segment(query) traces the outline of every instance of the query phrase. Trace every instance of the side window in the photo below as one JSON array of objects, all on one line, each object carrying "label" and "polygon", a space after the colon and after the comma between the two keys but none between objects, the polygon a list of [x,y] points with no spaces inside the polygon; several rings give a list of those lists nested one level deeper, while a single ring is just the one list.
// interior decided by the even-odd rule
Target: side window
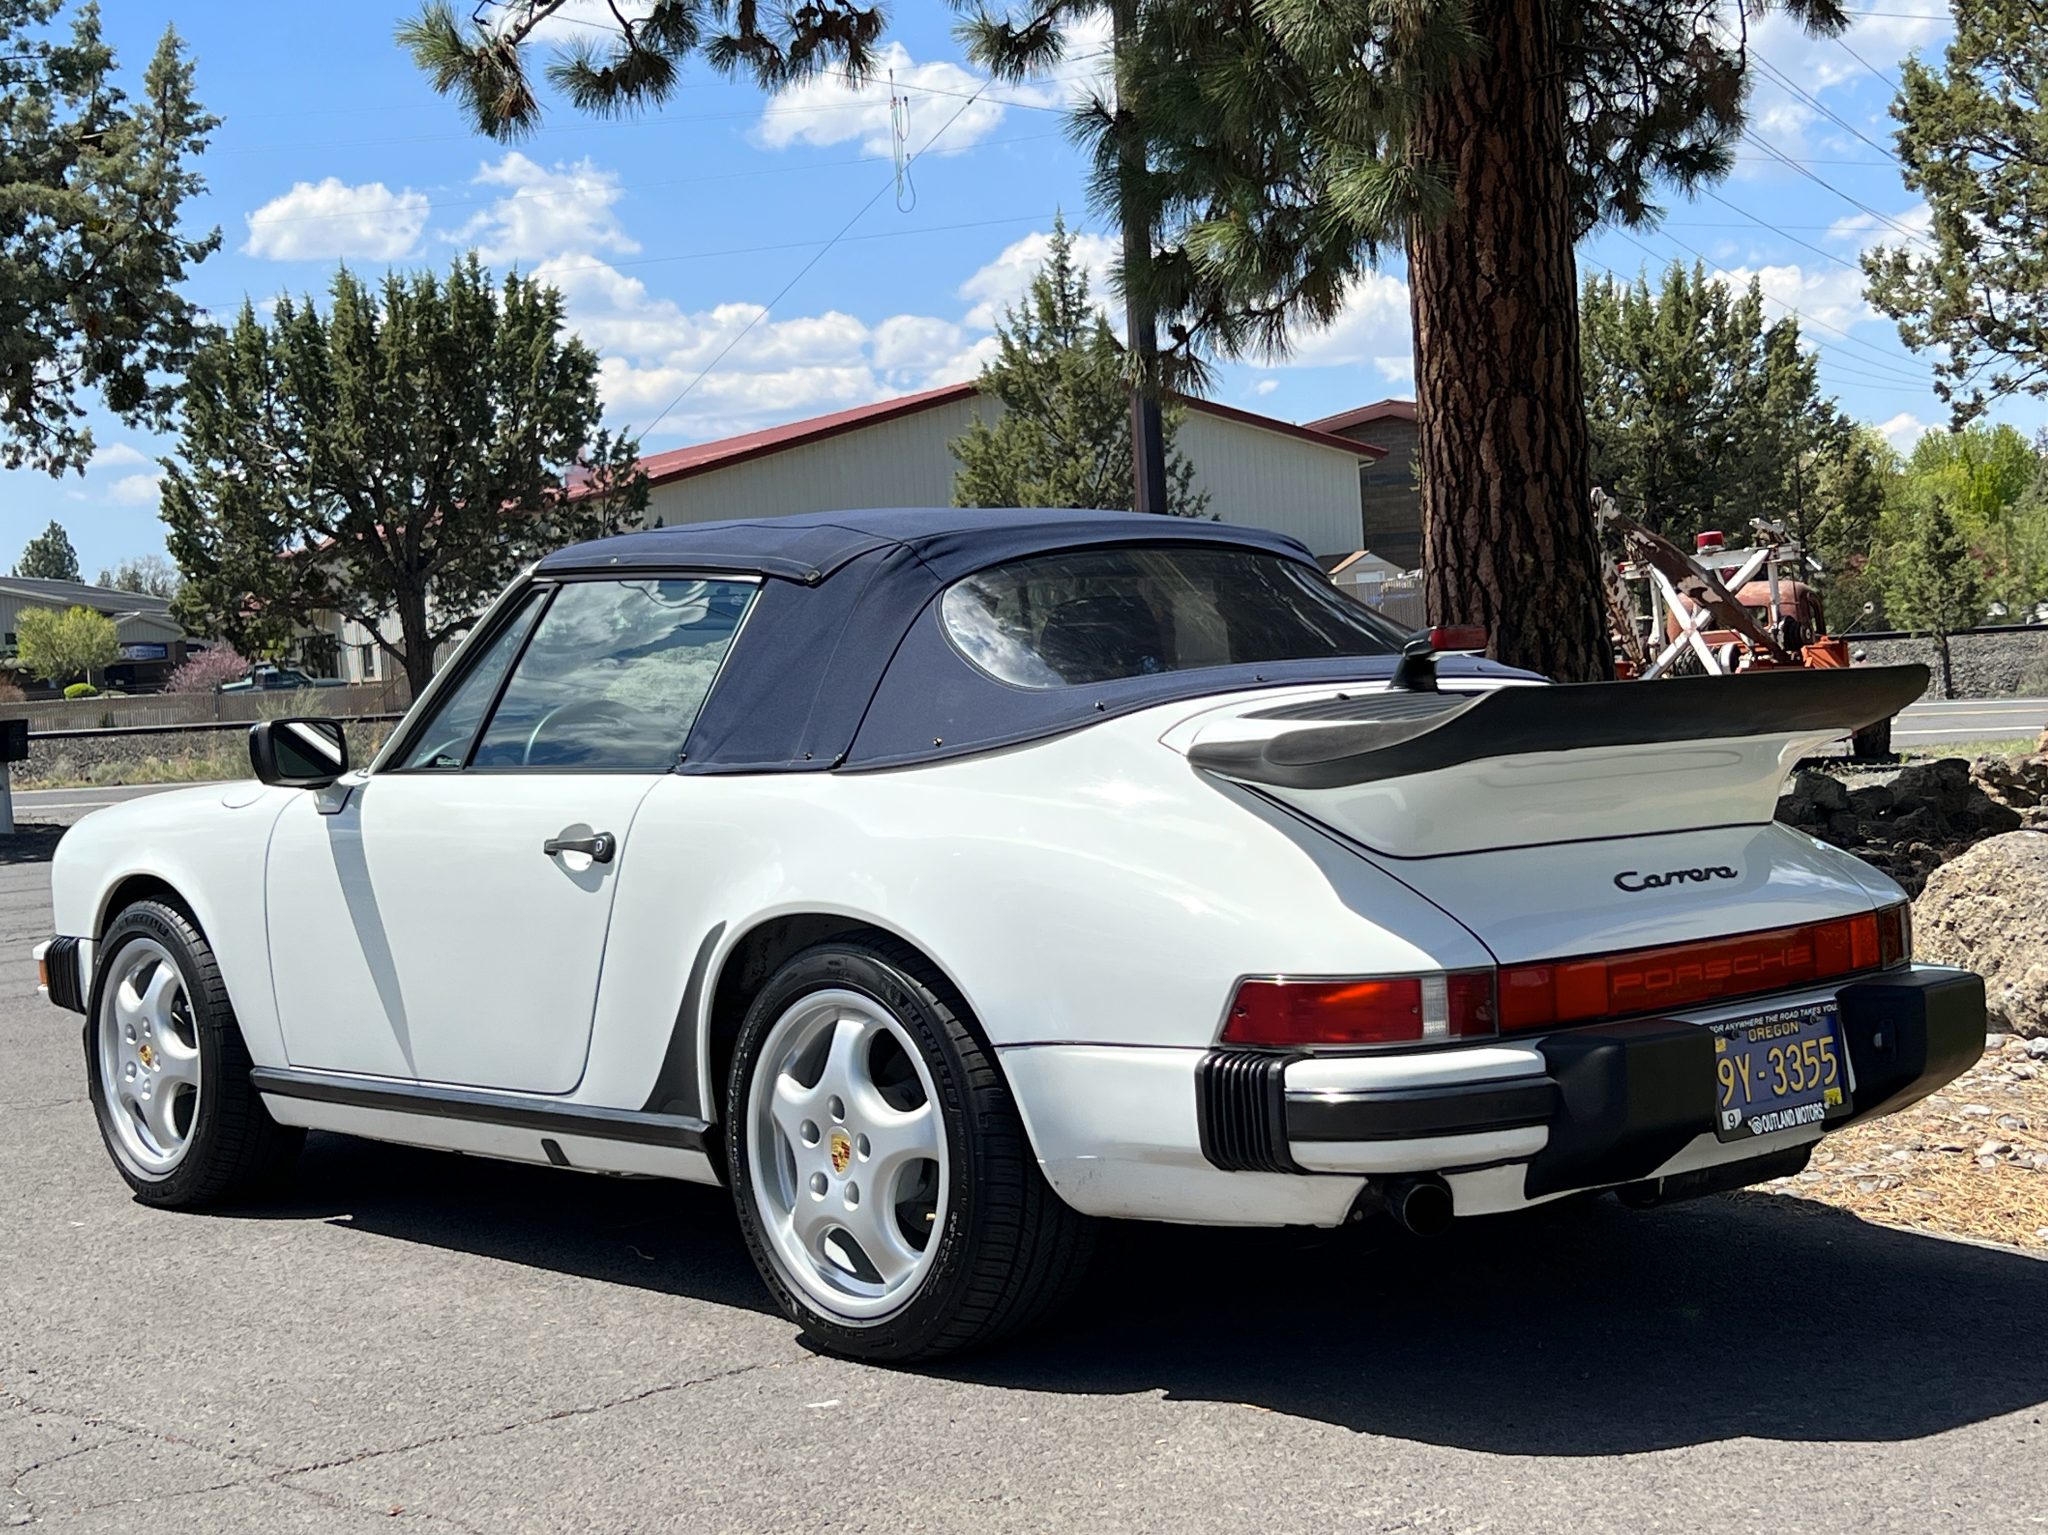
[{"label": "side window", "polygon": [[537,590],[529,594],[482,655],[446,697],[404,757],[395,764],[398,769],[452,771],[462,768],[482,720],[547,593]]},{"label": "side window", "polygon": [[472,759],[473,768],[661,772],[673,766],[756,590],[752,583],[679,579],[577,581],[563,586],[537,626]]}]

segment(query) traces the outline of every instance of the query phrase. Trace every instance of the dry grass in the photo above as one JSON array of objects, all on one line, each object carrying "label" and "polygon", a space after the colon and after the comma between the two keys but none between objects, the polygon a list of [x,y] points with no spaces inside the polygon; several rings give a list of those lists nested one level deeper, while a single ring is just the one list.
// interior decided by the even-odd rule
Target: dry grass
[{"label": "dry grass", "polygon": [[2029,1057],[2025,1040],[2010,1040],[1941,1092],[1900,1114],[1860,1125],[1825,1140],[1805,1173],[1770,1186],[1774,1191],[1829,1203],[1879,1223],[1932,1230],[2037,1249],[2048,1249],[2048,1061]]}]

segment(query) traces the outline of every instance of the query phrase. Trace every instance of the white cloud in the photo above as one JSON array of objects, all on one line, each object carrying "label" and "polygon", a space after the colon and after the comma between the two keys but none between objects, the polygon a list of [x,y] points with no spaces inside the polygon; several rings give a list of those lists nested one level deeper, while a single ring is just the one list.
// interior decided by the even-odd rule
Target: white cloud
[{"label": "white cloud", "polygon": [[117,442],[98,447],[87,462],[86,473],[134,465],[152,462],[148,456],[129,444]]},{"label": "white cloud", "polygon": [[277,260],[331,260],[355,257],[390,262],[412,253],[427,219],[429,204],[425,195],[409,189],[395,193],[381,181],[352,185],[330,176],[317,183],[301,182],[244,218],[249,232],[244,251],[252,256]]},{"label": "white cloud", "polygon": [[1909,453],[1923,435],[1935,428],[1908,412],[1902,412],[1878,425],[1877,430],[1899,453]]},{"label": "white cloud", "polygon": [[933,152],[958,152],[989,136],[1003,119],[1009,103],[1050,106],[1057,100],[1047,89],[1034,85],[997,85],[973,100],[984,79],[949,61],[916,62],[900,43],[890,43],[877,52],[871,76],[857,86],[838,73],[821,74],[781,89],[770,100],[751,135],[757,143],[775,150],[797,145],[826,146],[858,140],[864,153],[883,155],[892,151],[891,79],[908,103],[907,145],[912,152],[922,150],[944,128]]},{"label": "white cloud", "polygon": [[[959,296],[971,302],[963,323],[978,329],[991,329],[1001,322],[1005,309],[1022,300],[1049,250],[1051,233],[1039,230],[1009,244],[996,258],[976,271],[958,289]],[[1118,323],[1109,277],[1119,254],[1118,243],[1103,234],[1081,233],[1073,235],[1073,260],[1088,276],[1093,299]]]},{"label": "white cloud", "polygon": [[636,252],[640,246],[627,235],[613,208],[622,194],[617,175],[586,159],[544,167],[517,151],[509,151],[496,162],[481,165],[471,184],[510,190],[447,237],[457,244],[476,247],[483,261],[540,260],[570,253],[607,251],[623,254]]},{"label": "white cloud", "polygon": [[1729,268],[1721,279],[1739,292],[1755,277],[1763,296],[1766,315],[1773,321],[1789,313],[1815,318],[1840,330],[1880,318],[1864,301],[1864,277],[1861,270],[1831,266],[1817,270],[1794,263]]},{"label": "white cloud", "polygon": [[106,493],[107,499],[118,505],[129,506],[151,506],[156,504],[160,495],[161,472],[131,474],[116,480]]},{"label": "white cloud", "polygon": [[1330,324],[1317,330],[1303,332],[1290,350],[1287,360],[1301,366],[1374,366],[1389,378],[1407,376],[1412,348],[1412,327],[1409,290],[1404,280],[1382,272],[1366,272],[1352,283],[1342,311]]},{"label": "white cloud", "polygon": [[1269,376],[1260,378],[1253,382],[1249,391],[1254,395],[1261,398],[1271,395],[1279,389],[1280,385],[1277,379]]}]

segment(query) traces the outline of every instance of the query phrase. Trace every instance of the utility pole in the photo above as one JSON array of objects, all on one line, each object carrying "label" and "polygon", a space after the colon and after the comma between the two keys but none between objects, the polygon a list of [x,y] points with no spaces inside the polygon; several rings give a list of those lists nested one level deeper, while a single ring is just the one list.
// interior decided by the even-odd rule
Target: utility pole
[{"label": "utility pole", "polygon": [[1150,296],[1149,274],[1152,252],[1152,229],[1148,218],[1134,218],[1129,197],[1146,170],[1144,145],[1136,114],[1136,71],[1125,66],[1124,41],[1135,33],[1139,0],[1112,0],[1113,46],[1116,73],[1119,164],[1122,174],[1122,247],[1128,344],[1134,367],[1131,406],[1134,512],[1168,513],[1166,464],[1160,398],[1156,320]]}]

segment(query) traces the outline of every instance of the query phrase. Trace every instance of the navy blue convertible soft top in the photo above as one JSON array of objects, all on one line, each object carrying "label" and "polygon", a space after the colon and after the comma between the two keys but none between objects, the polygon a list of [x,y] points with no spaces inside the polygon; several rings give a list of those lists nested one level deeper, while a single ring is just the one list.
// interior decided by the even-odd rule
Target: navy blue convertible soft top
[{"label": "navy blue convertible soft top", "polygon": [[[1279,533],[1206,521],[1117,512],[947,508],[822,513],[665,527],[572,546],[541,561],[541,576],[643,572],[753,573],[767,578],[722,673],[691,731],[681,772],[710,773],[883,768],[939,759],[1035,739],[1163,701],[1261,685],[1389,676],[1393,657],[1294,661],[1185,670],[1045,689],[1010,686],[969,662],[945,635],[935,598],[957,579],[1018,558],[1108,544],[1201,544],[1259,550],[1319,568],[1305,546]],[[1487,663],[1446,658],[1441,669],[1509,674]]]}]

